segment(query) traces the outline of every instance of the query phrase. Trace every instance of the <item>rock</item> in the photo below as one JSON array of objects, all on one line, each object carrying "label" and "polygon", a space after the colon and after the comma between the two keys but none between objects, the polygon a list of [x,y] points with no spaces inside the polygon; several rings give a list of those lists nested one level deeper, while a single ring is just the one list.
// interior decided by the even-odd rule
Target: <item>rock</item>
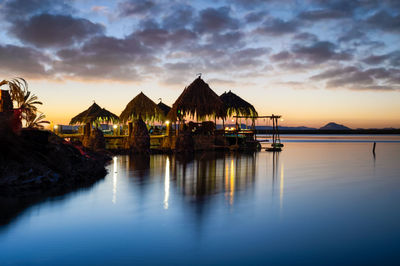
[{"label": "rock", "polygon": [[150,136],[147,129],[146,125],[142,119],[142,118],[137,119],[134,124],[132,133],[128,140],[129,149],[130,149],[132,153],[141,154],[149,154],[150,152]]}]

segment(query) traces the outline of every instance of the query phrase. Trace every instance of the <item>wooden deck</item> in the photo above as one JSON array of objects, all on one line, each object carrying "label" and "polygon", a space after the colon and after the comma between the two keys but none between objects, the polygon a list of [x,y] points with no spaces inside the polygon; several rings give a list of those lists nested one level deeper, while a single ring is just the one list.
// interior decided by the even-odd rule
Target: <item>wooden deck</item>
[{"label": "wooden deck", "polygon": [[[104,135],[104,137],[106,141],[106,149],[114,150],[119,149],[123,149],[124,147],[124,140],[129,136],[127,135]],[[150,135],[150,148],[156,150],[161,150],[162,144],[167,135]],[[74,140],[81,139],[83,136],[83,134],[77,133],[75,134],[56,134],[60,137],[65,139]]]}]

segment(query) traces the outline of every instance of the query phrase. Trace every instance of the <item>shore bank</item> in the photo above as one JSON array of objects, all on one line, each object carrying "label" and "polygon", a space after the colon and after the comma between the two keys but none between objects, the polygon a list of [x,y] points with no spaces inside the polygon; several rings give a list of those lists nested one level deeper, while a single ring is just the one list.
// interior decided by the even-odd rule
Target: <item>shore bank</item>
[{"label": "shore bank", "polygon": [[29,196],[37,194],[44,194],[54,191],[64,191],[87,184],[91,184],[103,177],[107,174],[104,166],[112,158],[105,153],[94,152],[84,148],[65,141],[52,132],[33,129],[23,129],[18,136],[2,125],[0,135],[0,143],[1,147],[0,160],[0,190],[2,195],[23,196]]}]

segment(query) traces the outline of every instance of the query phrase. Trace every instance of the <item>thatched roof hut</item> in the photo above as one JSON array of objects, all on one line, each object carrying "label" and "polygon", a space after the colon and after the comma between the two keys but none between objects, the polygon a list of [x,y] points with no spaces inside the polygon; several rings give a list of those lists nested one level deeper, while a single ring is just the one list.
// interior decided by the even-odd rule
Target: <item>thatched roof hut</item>
[{"label": "thatched roof hut", "polygon": [[163,111],[158,107],[156,103],[155,103],[142,92],[141,92],[127,104],[126,108],[122,112],[120,116],[121,121],[125,122],[131,120],[135,120],[140,117],[144,120],[153,120],[162,121],[164,117]]},{"label": "thatched roof hut", "polygon": [[165,104],[160,101],[161,102],[157,104],[159,108],[163,111],[164,116],[166,117],[170,110],[171,110],[171,106],[170,108],[169,106]]},{"label": "thatched roof hut", "polygon": [[253,105],[252,105],[237,95],[230,91],[223,93],[219,98],[223,101],[224,105],[225,116],[229,116],[229,117],[234,115],[247,116],[256,116],[258,115]]},{"label": "thatched roof hut", "polygon": [[210,88],[208,84],[203,81],[200,76],[196,79],[187,87],[184,90],[173,105],[172,108],[168,114],[168,118],[175,122],[177,118],[182,118],[186,116],[194,117],[198,120],[204,120],[207,116],[222,117],[224,116],[224,112],[223,103],[217,94]]},{"label": "thatched roof hut", "polygon": [[70,124],[83,124],[97,122],[114,123],[119,121],[119,120],[118,116],[105,109],[100,107],[100,106],[95,103],[93,103],[89,108],[71,119]]}]

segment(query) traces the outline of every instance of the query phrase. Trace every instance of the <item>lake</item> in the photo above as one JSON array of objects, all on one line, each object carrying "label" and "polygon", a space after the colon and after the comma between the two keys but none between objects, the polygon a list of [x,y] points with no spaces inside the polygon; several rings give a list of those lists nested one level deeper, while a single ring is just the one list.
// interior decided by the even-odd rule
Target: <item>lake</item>
[{"label": "lake", "polygon": [[[204,153],[193,156],[153,155],[148,157],[128,156],[116,156],[108,166],[108,175],[93,186],[24,206],[0,226],[0,265],[69,265],[73,264],[94,265],[138,264],[165,265],[230,264],[234,265],[297,264],[331,265],[346,264],[400,264],[400,137],[394,136],[338,136],[332,141],[332,136],[287,136],[282,138],[286,145],[281,153],[274,153],[263,151],[249,154],[225,153]],[[372,154],[372,141],[377,141],[375,156]],[[0,208],[7,208],[7,201],[2,200]]]}]

